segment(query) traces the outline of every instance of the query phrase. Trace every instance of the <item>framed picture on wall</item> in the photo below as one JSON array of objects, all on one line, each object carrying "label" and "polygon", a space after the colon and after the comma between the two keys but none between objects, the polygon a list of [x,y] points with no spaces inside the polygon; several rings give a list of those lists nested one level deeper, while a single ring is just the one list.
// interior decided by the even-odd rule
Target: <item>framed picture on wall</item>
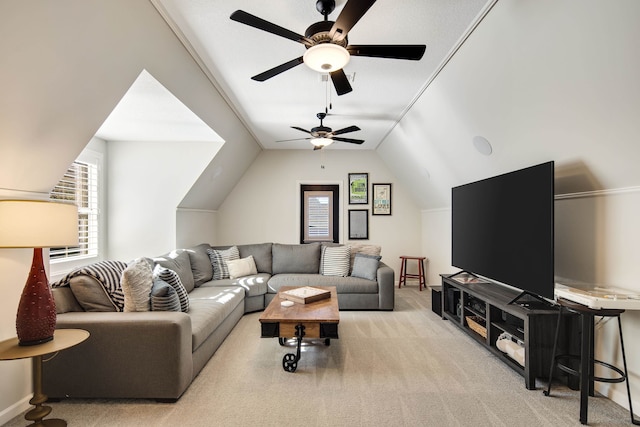
[{"label": "framed picture on wall", "polygon": [[368,204],[368,173],[348,173],[349,181],[349,204]]},{"label": "framed picture on wall", "polygon": [[368,233],[369,232],[368,225],[368,209],[355,209],[348,211],[348,231],[350,240],[366,240],[369,238]]},{"label": "framed picture on wall", "polygon": [[391,188],[392,186],[389,182],[384,184],[372,184],[372,198],[373,202],[372,211],[372,215],[391,215]]}]

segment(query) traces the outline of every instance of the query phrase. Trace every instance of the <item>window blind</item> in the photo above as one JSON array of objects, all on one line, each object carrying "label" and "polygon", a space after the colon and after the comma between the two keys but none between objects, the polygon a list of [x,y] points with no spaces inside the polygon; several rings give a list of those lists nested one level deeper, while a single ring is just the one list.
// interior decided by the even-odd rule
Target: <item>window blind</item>
[{"label": "window blind", "polygon": [[304,241],[330,241],[333,239],[332,214],[332,196],[326,192],[309,192],[305,194],[305,232]]},{"label": "window blind", "polygon": [[75,161],[66,172],[63,177],[53,189],[50,194],[51,200],[76,204],[78,208],[78,221],[79,243],[77,247],[50,248],[50,259],[57,259],[90,256],[95,256],[98,252],[98,168],[96,164]]}]

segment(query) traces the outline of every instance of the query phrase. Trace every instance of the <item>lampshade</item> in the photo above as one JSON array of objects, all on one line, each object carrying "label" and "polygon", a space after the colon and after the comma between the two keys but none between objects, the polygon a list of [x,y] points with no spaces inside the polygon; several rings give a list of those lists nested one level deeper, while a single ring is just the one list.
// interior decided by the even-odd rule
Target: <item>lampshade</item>
[{"label": "lampshade", "polygon": [[0,247],[9,248],[40,248],[74,246],[78,244],[78,220],[77,207],[72,204],[44,201],[22,200],[0,200]]},{"label": "lampshade", "polygon": [[74,246],[78,244],[78,214],[76,205],[53,202],[21,200],[0,200],[0,247],[9,248],[34,248],[32,264],[27,280],[21,295],[16,318],[16,329],[20,345],[35,345],[47,342],[53,339],[56,322],[56,309],[44,266],[42,254],[42,247],[55,247]]},{"label": "lampshade", "polygon": [[313,138],[309,141],[316,147],[325,147],[333,143],[333,140],[329,138]]},{"label": "lampshade", "polygon": [[303,58],[304,63],[313,70],[324,73],[330,73],[341,69],[350,61],[350,54],[344,47],[331,43],[322,43],[311,47],[304,53]]}]

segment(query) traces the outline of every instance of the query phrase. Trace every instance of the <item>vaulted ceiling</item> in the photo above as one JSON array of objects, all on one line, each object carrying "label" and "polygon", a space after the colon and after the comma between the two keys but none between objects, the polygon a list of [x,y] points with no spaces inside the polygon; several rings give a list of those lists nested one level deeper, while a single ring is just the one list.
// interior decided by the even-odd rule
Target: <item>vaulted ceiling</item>
[{"label": "vaulted ceiling", "polygon": [[[420,61],[352,56],[344,70],[350,80],[353,92],[338,96],[328,77],[301,65],[263,82],[253,81],[251,77],[275,66],[301,56],[306,51],[303,45],[229,19],[234,10],[242,10],[299,34],[304,34],[308,26],[325,18],[316,10],[316,0],[227,1],[221,0],[152,0],[155,6],[211,76],[264,149],[285,149],[312,148],[308,141],[275,142],[310,136],[290,127],[295,126],[308,130],[319,124],[316,114],[332,107],[323,124],[337,130],[354,124],[362,130],[342,136],[366,140],[361,146],[343,143],[332,144],[329,149],[376,149],[417,97],[445,59],[481,14],[487,0],[461,0],[441,1],[407,0],[402,1],[382,0],[376,1],[348,34],[349,44],[426,44],[426,52]],[[337,0],[335,9],[329,16],[329,20],[336,20],[347,1]]]}]

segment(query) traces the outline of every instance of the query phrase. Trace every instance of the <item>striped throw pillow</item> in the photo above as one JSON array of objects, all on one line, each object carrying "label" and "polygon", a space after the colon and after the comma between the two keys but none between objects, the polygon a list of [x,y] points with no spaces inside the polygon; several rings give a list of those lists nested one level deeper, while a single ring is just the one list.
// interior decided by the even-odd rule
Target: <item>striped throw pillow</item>
[{"label": "striped throw pillow", "polygon": [[351,251],[349,246],[323,246],[321,254],[320,274],[327,276],[338,276],[345,277],[349,275],[350,263],[350,255]]},{"label": "striped throw pillow", "polygon": [[151,289],[151,311],[181,311],[180,301],[176,290],[166,282],[158,278],[153,281],[153,285]]},{"label": "striped throw pillow", "polygon": [[159,266],[161,265],[156,265],[153,276],[154,280],[159,279],[167,283],[174,288],[178,296],[180,304],[180,308],[182,312],[187,312],[189,309],[189,301],[188,294],[177,273],[165,267]]},{"label": "striped throw pillow", "polygon": [[207,251],[213,267],[213,280],[229,279],[230,277],[228,266],[226,262],[227,261],[240,259],[237,246],[233,246],[225,250],[207,249]]}]

